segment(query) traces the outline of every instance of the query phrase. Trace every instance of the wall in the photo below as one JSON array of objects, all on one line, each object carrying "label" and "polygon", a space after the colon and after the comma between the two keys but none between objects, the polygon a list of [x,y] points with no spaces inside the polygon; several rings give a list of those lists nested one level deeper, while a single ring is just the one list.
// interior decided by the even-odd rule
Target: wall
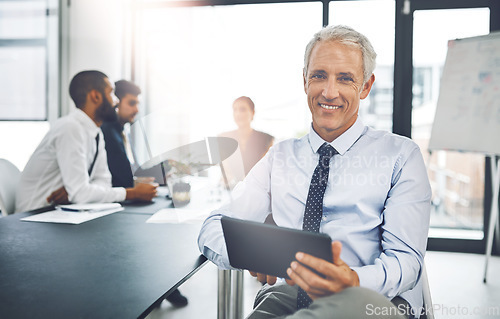
[{"label": "wall", "polygon": [[63,65],[61,65],[61,114],[66,114],[73,109],[74,105],[67,92],[71,78],[77,73],[83,70],[96,69],[106,73],[112,82],[121,79],[125,73],[123,57],[125,56],[123,43],[125,22],[124,15],[130,4],[130,0],[72,0],[69,7],[66,3],[60,8],[63,15],[62,38],[62,45]]},{"label": "wall", "polygon": [[[127,72],[128,64],[123,57],[127,56],[124,43],[129,43],[125,33],[126,27],[125,14],[129,14],[130,0],[59,0],[59,15],[60,35],[56,34],[57,26],[49,37],[49,63],[57,63],[56,71],[48,75],[50,91],[49,96],[49,122],[0,122],[0,158],[4,158],[14,163],[18,168],[22,170],[33,152],[49,128],[49,123],[75,108],[69,97],[68,90],[70,79],[81,70],[90,69],[100,70],[107,74],[112,82],[121,79]],[[53,44],[57,38],[61,38],[59,53],[57,49],[57,43]],[[57,75],[57,70],[59,70],[61,86],[59,90]],[[52,8],[57,7],[56,0],[50,0]],[[57,103],[57,94],[61,102]],[[56,20],[49,23],[57,23]]]}]

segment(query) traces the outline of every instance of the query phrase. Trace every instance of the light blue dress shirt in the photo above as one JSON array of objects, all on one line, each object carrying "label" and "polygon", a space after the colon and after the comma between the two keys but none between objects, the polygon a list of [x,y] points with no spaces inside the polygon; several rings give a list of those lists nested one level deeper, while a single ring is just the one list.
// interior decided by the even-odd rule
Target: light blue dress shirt
[{"label": "light blue dress shirt", "polygon": [[[330,144],[339,152],[331,158],[328,184],[324,196],[323,216],[319,231],[342,243],[341,258],[358,274],[361,286],[372,289],[391,299],[398,295],[407,300],[416,312],[422,305],[422,287],[419,281],[427,242],[430,214],[431,191],[424,162],[418,146],[410,139],[387,132],[375,130],[364,125],[359,118],[354,125]],[[303,216],[311,178],[319,159],[318,149],[325,141],[311,128],[310,133],[302,138],[285,140],[272,147],[266,155],[250,172],[243,182],[234,189],[231,203],[212,213],[203,224],[198,241],[201,252],[222,269],[230,269],[220,221],[222,215],[263,222],[271,211],[276,224],[283,227],[302,229]]]}]

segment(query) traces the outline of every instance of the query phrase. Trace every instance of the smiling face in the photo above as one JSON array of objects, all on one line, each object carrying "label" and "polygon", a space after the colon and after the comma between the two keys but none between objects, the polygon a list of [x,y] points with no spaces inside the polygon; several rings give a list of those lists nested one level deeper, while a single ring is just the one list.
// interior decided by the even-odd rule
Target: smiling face
[{"label": "smiling face", "polygon": [[363,62],[361,50],[357,47],[344,44],[337,41],[321,41],[316,44],[311,53],[309,64],[308,73],[304,75],[304,88],[307,95],[308,104],[312,114],[313,128],[324,140],[331,142],[343,133],[354,124],[357,118],[360,100],[368,96],[375,78],[373,74],[367,82],[363,85]]}]

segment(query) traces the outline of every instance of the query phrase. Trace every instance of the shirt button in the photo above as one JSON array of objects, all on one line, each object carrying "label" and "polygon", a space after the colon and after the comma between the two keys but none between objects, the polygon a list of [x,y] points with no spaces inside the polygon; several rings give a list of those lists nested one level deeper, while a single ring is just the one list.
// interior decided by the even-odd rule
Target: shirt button
[{"label": "shirt button", "polygon": [[322,219],[324,220],[322,221],[326,221],[327,219],[328,218],[324,216]]}]

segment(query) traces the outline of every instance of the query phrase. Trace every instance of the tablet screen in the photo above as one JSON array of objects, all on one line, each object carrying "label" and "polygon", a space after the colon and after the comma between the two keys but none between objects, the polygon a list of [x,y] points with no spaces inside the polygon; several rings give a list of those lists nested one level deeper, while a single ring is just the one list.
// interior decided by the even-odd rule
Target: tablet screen
[{"label": "tablet screen", "polygon": [[331,239],[328,235],[321,233],[316,233],[300,230],[281,227],[223,216],[221,221],[230,263],[232,267],[249,270],[269,275],[285,278],[289,278],[285,271],[295,259],[295,254],[300,251],[326,260],[332,262],[331,243]]}]

